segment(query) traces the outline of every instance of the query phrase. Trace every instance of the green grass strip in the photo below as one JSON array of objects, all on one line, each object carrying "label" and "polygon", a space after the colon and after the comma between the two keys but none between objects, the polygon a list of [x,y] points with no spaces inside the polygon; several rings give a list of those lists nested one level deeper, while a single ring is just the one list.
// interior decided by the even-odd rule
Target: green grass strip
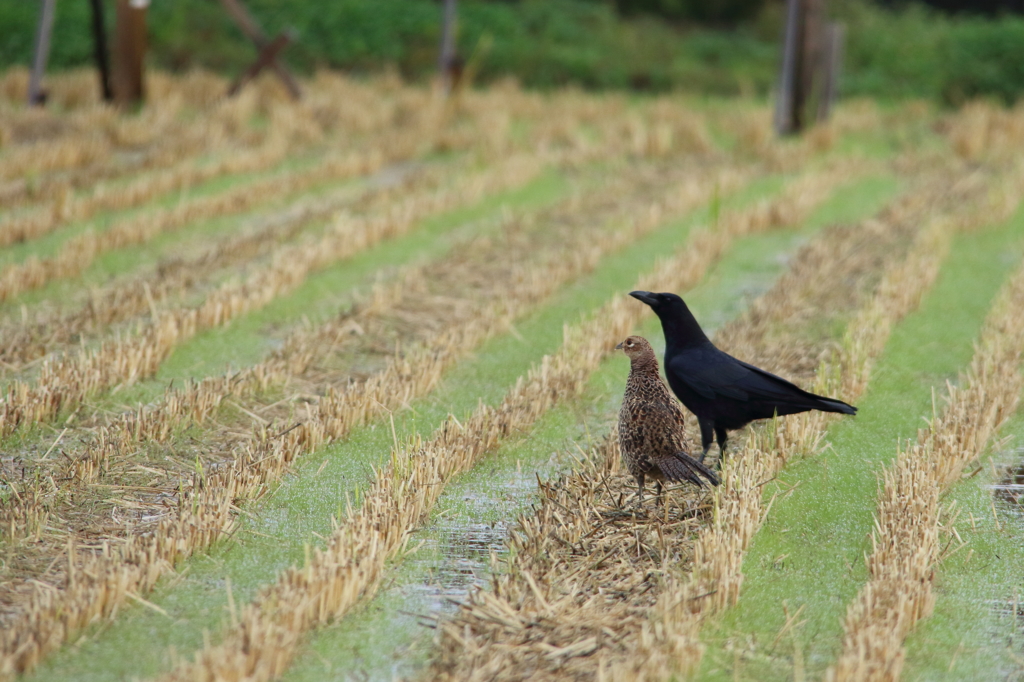
[{"label": "green grass strip", "polygon": [[241,316],[227,325],[203,331],[177,347],[152,379],[138,384],[117,397],[118,402],[153,399],[172,380],[199,378],[255,364],[276,347],[283,332],[304,319],[319,322],[343,309],[352,302],[354,289],[361,287],[368,290],[375,282],[378,275],[416,261],[440,258],[468,235],[499,227],[496,218],[504,207],[529,210],[553,203],[568,192],[570,184],[564,175],[551,170],[520,189],[488,197],[470,207],[443,213],[425,220],[415,229],[398,238],[382,242],[354,257],[312,274],[298,287],[257,310]]},{"label": "green grass strip", "polygon": [[[310,169],[324,158],[324,154],[318,153],[286,158],[270,169],[260,172],[248,172],[236,174],[225,174],[181,191],[175,191],[159,194],[143,206],[124,209],[102,211],[86,219],[66,224],[53,231],[38,238],[0,248],[0,265],[24,262],[30,255],[42,258],[55,256],[67,241],[89,230],[101,233],[119,221],[135,217],[141,218],[155,209],[169,209],[181,202],[211,196],[249,184]],[[297,193],[303,196],[317,191],[349,184],[355,185],[366,178],[358,178],[341,181],[325,181],[317,188],[304,190]],[[245,213],[256,215],[265,213],[269,209],[294,200],[294,196],[274,200]],[[198,225],[191,225],[167,234],[186,235],[195,231]],[[209,228],[209,224],[218,224],[219,218],[211,221],[203,221],[201,225],[204,230]],[[238,220],[238,215],[226,217]],[[128,251],[136,251],[137,246]]]},{"label": "green grass strip", "polygon": [[[756,535],[744,561],[745,582],[738,606],[724,614],[720,622],[704,629],[708,649],[703,661],[701,679],[792,679],[795,663],[816,679],[838,655],[846,606],[868,578],[863,556],[868,552],[876,503],[878,471],[895,458],[898,440],[913,438],[931,412],[933,388],[940,392],[946,380],[955,380],[972,356],[972,345],[992,300],[1009,269],[1020,259],[1019,237],[1024,233],[1024,211],[1005,224],[987,231],[958,236],[935,287],[918,310],[897,326],[873,373],[872,383],[859,404],[859,416],[838,422],[828,433],[833,447],[820,456],[789,466],[776,483],[766,486],[766,496],[779,495],[763,528]],[[796,626],[779,638],[786,621],[785,607],[791,616],[802,607]]]},{"label": "green grass strip", "polygon": [[[347,495],[357,504],[359,488],[373,480],[373,468],[386,462],[392,446],[391,426],[386,420],[354,431],[350,437],[299,460],[293,476],[284,481],[253,516],[245,519],[236,538],[186,562],[180,573],[185,576],[146,597],[169,615],[135,607],[112,623],[86,635],[87,641],[52,654],[28,679],[90,681],[154,675],[169,668],[168,649],[189,654],[203,644],[203,631],[217,632],[226,621],[227,590],[225,577],[230,576],[235,603],[249,602],[259,587],[272,581],[281,570],[301,562],[306,548],[331,532],[330,516],[341,518]],[[668,224],[621,252],[605,259],[594,273],[564,288],[553,300],[520,322],[515,331],[486,342],[473,357],[453,368],[434,392],[395,415],[395,426],[400,438],[410,433],[431,433],[449,413],[467,414],[481,401],[500,401],[509,386],[541,356],[555,351],[562,342],[562,324],[600,306],[615,292],[632,285],[636,272],[650,266],[656,257],[674,249],[694,225],[708,218],[706,209],[684,220]],[[783,178],[770,176],[722,203],[741,206],[779,191]],[[410,258],[421,253],[409,249]]]},{"label": "green grass strip", "polygon": [[[359,196],[369,179],[361,178],[322,185],[285,198],[279,199],[245,212],[218,216],[160,233],[144,243],[99,253],[80,275],[70,278],[62,277],[48,281],[41,287],[21,292],[0,304],[0,312],[11,314],[23,307],[55,300],[67,300],[82,289],[97,288],[109,285],[112,280],[157,267],[163,261],[184,254],[196,254],[209,247],[214,240],[224,238],[252,224],[259,224],[262,217],[283,211],[300,199],[310,199],[346,190],[353,199]],[[327,218],[307,221],[300,233],[316,233],[328,223]],[[88,224],[75,232],[85,232]]]},{"label": "green grass strip", "polygon": [[[15,313],[24,305],[29,306],[46,301],[66,299],[82,289],[107,285],[112,279],[157,266],[164,260],[186,253],[197,253],[209,246],[212,240],[225,237],[253,223],[260,223],[262,217],[284,211],[298,202],[344,193],[353,200],[394,173],[393,169],[385,168],[371,175],[335,180],[325,180],[313,186],[250,208],[242,212],[216,216],[164,231],[142,244],[100,252],[79,277],[51,279],[38,289],[30,289],[0,303],[0,312]],[[160,196],[141,208],[105,212],[88,220],[70,225],[46,236],[0,250],[0,267],[12,262],[24,261],[30,254],[44,258],[54,256],[67,241],[91,229],[100,234],[125,217],[142,216],[154,209],[172,207],[184,198],[193,198],[210,195],[250,183],[301,171],[315,163],[316,159],[297,157],[282,162],[273,172],[243,174],[218,178],[181,193]],[[317,233],[330,222],[326,217],[307,221],[300,233]],[[427,162],[458,167],[460,157],[435,155]]]},{"label": "green grass strip", "polygon": [[[78,646],[67,647],[49,658],[29,679],[50,680],[110,680],[157,674],[169,666],[168,649],[188,654],[202,645],[203,631],[217,632],[227,618],[227,593],[225,576],[229,576],[236,605],[250,600],[260,586],[272,580],[278,572],[302,560],[305,548],[330,532],[330,515],[341,516],[346,496],[357,499],[359,487],[372,480],[373,469],[387,458],[392,442],[390,425],[386,421],[357,430],[347,439],[300,460],[294,476],[285,481],[262,506],[257,517],[248,518],[234,540],[186,563],[181,581],[156,591],[147,598],[170,615],[166,616],[147,608],[134,608]],[[675,249],[693,226],[708,218],[704,209],[683,220],[670,223],[624,250],[605,259],[594,273],[564,288],[552,301],[519,323],[515,333],[504,335],[484,344],[474,356],[451,370],[436,391],[395,416],[395,426],[400,438],[410,433],[430,433],[449,413],[466,414],[480,402],[498,402],[509,386],[542,355],[556,351],[562,340],[562,324],[602,305],[611,295],[632,285],[638,272],[650,267],[656,257]],[[884,187],[891,191],[894,181],[871,178],[839,191],[807,226],[809,230],[840,219]],[[764,264],[765,245],[773,239],[794,249],[806,233],[780,232],[739,243],[733,254],[740,262]],[[781,177],[769,177],[753,183],[748,189],[723,202],[725,207],[742,206],[776,192],[783,182]],[[721,319],[735,315],[740,305]]]},{"label": "green grass strip", "polygon": [[[149,402],[161,396],[170,382],[210,376],[255,364],[277,347],[290,328],[304,319],[319,322],[351,305],[356,288],[370,289],[381,274],[416,261],[440,257],[468,234],[478,234],[487,229],[496,229],[498,224],[494,219],[506,207],[521,209],[538,208],[554,202],[566,194],[571,186],[566,176],[552,169],[521,188],[488,197],[469,207],[439,214],[423,221],[417,228],[400,237],[380,243],[354,257],[312,274],[290,293],[276,298],[265,306],[237,318],[227,325],[203,331],[175,348],[155,376],[121,390],[93,397],[92,402],[106,410],[133,409],[137,404]],[[9,447],[23,447],[35,440],[51,438],[48,426],[42,425],[13,434],[0,443]]]},{"label": "green grass strip", "polygon": [[[443,600],[447,596],[462,597],[472,580],[466,572],[473,571],[478,581],[488,574],[490,551],[504,552],[507,530],[536,500],[536,475],[547,479],[571,467],[573,445],[607,433],[616,417],[629,367],[625,358],[617,354],[608,357],[591,377],[585,392],[578,400],[559,405],[542,417],[528,435],[506,443],[494,454],[452,483],[439,501],[428,526],[416,534],[410,546],[423,542],[423,547],[406,560],[397,562],[387,586],[363,611],[353,614],[335,627],[317,631],[284,678],[290,682],[311,682],[339,672],[376,680],[411,675],[428,659],[433,635],[414,614],[437,614],[452,610]],[[897,189],[894,177],[871,177],[838,192],[797,229],[752,236],[736,244],[699,287],[687,293],[687,302],[710,331],[740,314],[755,297],[767,290],[785,269],[788,258],[812,232],[826,225],[857,220],[873,213]],[[652,317],[640,331],[662,352],[663,340],[659,322]]]},{"label": "green grass strip", "polygon": [[[987,457],[982,460],[984,467],[980,474],[954,485],[945,501],[955,501],[959,516],[954,524],[965,544],[938,565],[935,586],[936,605],[933,615],[921,622],[908,638],[904,680],[983,682],[1018,678],[1024,668],[1024,633],[1020,616],[1024,603],[1024,587],[1020,573],[1024,565],[1024,515],[1019,507],[994,499],[989,486],[995,483],[992,465]],[[1024,455],[1024,411],[1018,410],[1017,414],[1000,432],[1011,437],[1010,447],[992,456],[997,465],[1019,466]]]}]

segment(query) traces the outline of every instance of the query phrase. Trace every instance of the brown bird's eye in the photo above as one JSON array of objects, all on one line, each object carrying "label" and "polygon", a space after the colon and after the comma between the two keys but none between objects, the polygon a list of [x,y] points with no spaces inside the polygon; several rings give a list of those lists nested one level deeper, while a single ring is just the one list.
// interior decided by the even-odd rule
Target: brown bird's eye
[{"label": "brown bird's eye", "polygon": [[628,341],[627,346],[631,347],[635,345],[634,344],[633,342],[629,342]]}]

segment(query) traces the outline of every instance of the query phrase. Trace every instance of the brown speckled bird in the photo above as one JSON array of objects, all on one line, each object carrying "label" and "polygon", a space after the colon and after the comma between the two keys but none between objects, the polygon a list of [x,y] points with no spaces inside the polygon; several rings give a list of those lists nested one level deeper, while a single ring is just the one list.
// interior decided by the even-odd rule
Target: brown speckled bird
[{"label": "brown speckled bird", "polygon": [[631,336],[615,347],[624,351],[632,362],[619,419],[619,435],[621,454],[627,468],[637,481],[640,505],[643,501],[645,478],[649,477],[657,481],[657,495],[660,501],[663,481],[689,481],[702,487],[705,479],[713,485],[720,483],[714,472],[685,452],[684,415],[681,407],[669,391],[659,374],[659,365],[652,347],[646,339],[638,336]]}]

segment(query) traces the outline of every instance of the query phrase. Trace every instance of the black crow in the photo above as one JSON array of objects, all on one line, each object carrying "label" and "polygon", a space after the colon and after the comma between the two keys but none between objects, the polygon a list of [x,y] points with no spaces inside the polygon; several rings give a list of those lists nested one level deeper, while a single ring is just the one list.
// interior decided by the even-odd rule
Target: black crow
[{"label": "black crow", "polygon": [[728,430],[739,429],[754,420],[815,410],[854,415],[858,409],[842,401],[819,396],[803,390],[782,378],[739,360],[717,349],[706,336],[683,300],[676,294],[633,291],[630,295],[649,305],[660,318],[666,340],[665,367],[669,385],[680,400],[698,419],[703,447],[702,462],[715,436],[724,456]]},{"label": "black crow", "polygon": [[631,336],[617,346],[630,358],[631,366],[619,418],[619,436],[621,455],[626,466],[637,482],[640,502],[642,506],[645,478],[649,477],[657,482],[657,498],[661,499],[662,481],[688,481],[702,487],[705,479],[713,485],[719,485],[718,477],[704,465],[688,455],[685,448],[684,412],[665,385],[659,373],[655,353],[647,340],[638,336]]}]

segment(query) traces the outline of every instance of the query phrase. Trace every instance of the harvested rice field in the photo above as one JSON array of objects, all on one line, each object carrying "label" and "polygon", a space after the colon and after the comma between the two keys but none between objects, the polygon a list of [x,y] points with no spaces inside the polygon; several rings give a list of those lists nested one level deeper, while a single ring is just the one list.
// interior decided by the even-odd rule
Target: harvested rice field
[{"label": "harvested rice field", "polygon": [[[162,680],[1024,680],[1024,413],[1018,413],[1024,338],[1024,111],[974,103],[954,112],[916,103],[844,102],[830,121],[795,139],[775,139],[766,101],[526,91],[509,82],[445,97],[392,76],[356,80],[325,71],[308,80],[299,103],[268,79],[224,100],[225,81],[211,74],[152,75],[147,106],[127,114],[95,101],[93,74],[71,72],[52,78],[47,109],[24,108],[27,73],[13,69],[0,79],[0,680],[79,681]],[[614,346],[632,333],[666,348],[658,318],[629,291],[679,292],[719,348],[814,391],[858,405],[857,417],[812,412],[757,422],[732,434],[714,489],[679,483],[639,504],[635,481],[622,466],[616,430],[629,362]],[[699,455],[698,422],[688,414],[686,438]]]}]

